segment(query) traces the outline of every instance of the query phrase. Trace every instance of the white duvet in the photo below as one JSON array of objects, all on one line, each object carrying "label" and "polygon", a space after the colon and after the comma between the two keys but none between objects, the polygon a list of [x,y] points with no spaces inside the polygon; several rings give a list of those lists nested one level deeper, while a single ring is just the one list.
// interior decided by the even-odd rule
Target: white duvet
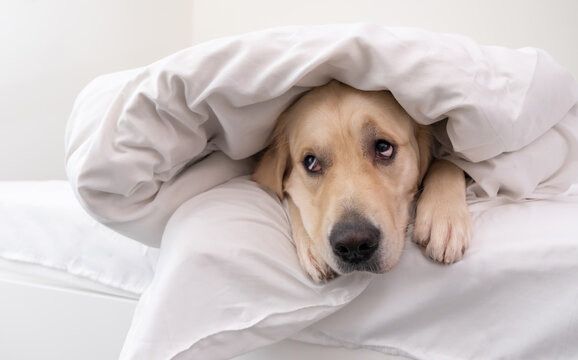
[{"label": "white duvet", "polygon": [[[513,50],[496,47],[483,47],[463,37],[435,34],[413,29],[392,29],[363,24],[314,27],[283,28],[214,41],[187,49],[146,67],[97,78],[79,95],[69,122],[66,143],[68,176],[83,203],[92,214],[111,227],[142,242],[158,246],[167,219],[183,201],[217,184],[250,171],[245,159],[264,148],[277,116],[298,94],[333,78],[364,90],[389,89],[415,120],[424,124],[436,124],[439,140],[445,145],[440,151],[466,170],[476,180],[481,192],[491,196],[502,193],[515,197],[526,197],[534,193],[565,191],[578,175],[578,106],[578,87],[571,75],[544,52],[534,49]],[[216,152],[205,165],[201,160]]]},{"label": "white duvet", "polygon": [[[80,201],[98,220],[124,234],[149,245],[161,246],[161,256],[154,282],[142,298],[122,358],[151,359],[222,359],[289,336],[297,336],[309,341],[373,347],[423,358],[486,358],[538,353],[534,345],[546,342],[545,355],[578,355],[574,334],[578,334],[577,289],[567,285],[578,283],[576,226],[567,217],[539,223],[533,206],[528,206],[528,230],[519,222],[507,223],[508,216],[476,225],[472,251],[459,265],[439,268],[423,259],[416,248],[410,247],[399,268],[381,277],[357,273],[322,286],[312,286],[295,261],[284,207],[245,179],[226,181],[252,171],[250,156],[263,149],[278,114],[302,92],[335,79],[364,90],[388,89],[417,122],[431,124],[441,145],[437,155],[454,161],[476,181],[470,188],[470,203],[497,196],[517,199],[544,198],[567,192],[568,210],[577,212],[571,186],[578,183],[578,87],[572,76],[542,51],[480,46],[466,38],[411,29],[393,29],[363,24],[275,29],[206,43],[183,51],[146,67],[97,78],[78,96],[67,131],[67,172]],[[534,280],[521,283],[519,293],[505,287],[528,274]],[[499,233],[490,235],[485,224],[494,224]],[[544,250],[543,243],[552,243],[553,251]],[[542,316],[534,313],[543,306],[547,308]],[[518,231],[532,241],[520,241]],[[484,332],[472,334],[483,323]],[[489,241],[499,234],[500,243]],[[479,303],[492,304],[490,311]],[[222,187],[204,192],[223,182]]]}]

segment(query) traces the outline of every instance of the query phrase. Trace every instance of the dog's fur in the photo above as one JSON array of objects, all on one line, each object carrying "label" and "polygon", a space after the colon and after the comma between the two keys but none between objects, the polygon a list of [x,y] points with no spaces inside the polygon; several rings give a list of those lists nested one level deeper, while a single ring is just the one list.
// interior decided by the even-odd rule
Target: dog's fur
[{"label": "dog's fur", "polygon": [[408,226],[412,221],[412,212],[419,189],[423,187],[416,206],[413,236],[415,242],[423,246],[427,255],[438,262],[451,263],[461,259],[470,239],[470,216],[465,201],[465,177],[461,170],[449,162],[431,159],[432,141],[427,127],[415,123],[388,91],[365,92],[355,89],[333,80],[327,85],[313,89],[291,106],[281,115],[275,128],[271,144],[260,160],[252,178],[272,191],[281,199],[287,197],[289,203],[293,235],[301,265],[316,282],[327,281],[340,274],[356,271],[386,272],[397,264],[403,249]]}]

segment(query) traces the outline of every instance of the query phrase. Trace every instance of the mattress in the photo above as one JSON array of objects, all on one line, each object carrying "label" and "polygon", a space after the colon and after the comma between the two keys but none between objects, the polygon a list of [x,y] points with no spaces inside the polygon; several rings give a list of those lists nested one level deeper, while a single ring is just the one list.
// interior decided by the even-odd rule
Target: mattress
[{"label": "mattress", "polygon": [[11,181],[0,183],[0,211],[2,215],[0,222],[0,258],[26,263],[39,264],[51,269],[60,270],[134,295],[141,293],[151,280],[158,255],[158,249],[154,249],[122,236],[100,224],[86,213],[75,198],[68,182],[64,181]]},{"label": "mattress", "polygon": [[35,264],[0,259],[0,292],[2,296],[0,340],[0,358],[18,360],[41,358],[54,359],[78,359],[97,360],[117,358],[129,327],[136,302],[135,294],[112,287],[62,271]]},{"label": "mattress", "polygon": [[0,358],[16,360],[38,358],[71,359],[116,359],[120,351],[139,295],[150,280],[156,259],[154,251],[128,239],[124,239],[89,217],[79,205],[66,181],[48,181],[44,182],[0,182],[0,292],[3,298],[0,318],[3,325],[0,331]]},{"label": "mattress", "polygon": [[135,293],[112,287],[100,282],[92,280],[87,277],[74,275],[69,272],[38,264],[33,263],[9,260],[0,257],[0,278],[4,283],[21,284],[33,284],[36,286],[44,288],[54,288],[65,289],[72,292],[81,292],[90,293],[96,295],[109,296],[136,302],[140,294]]}]

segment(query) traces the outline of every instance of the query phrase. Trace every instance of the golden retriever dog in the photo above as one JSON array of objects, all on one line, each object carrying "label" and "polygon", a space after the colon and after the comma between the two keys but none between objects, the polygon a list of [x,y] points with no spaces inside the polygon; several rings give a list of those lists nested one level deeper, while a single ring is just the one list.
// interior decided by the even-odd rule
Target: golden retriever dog
[{"label": "golden retriever dog", "polygon": [[432,140],[427,127],[416,123],[387,91],[360,91],[333,80],[328,84],[309,91],[283,113],[278,120],[270,145],[257,164],[252,179],[274,192],[279,198],[288,200],[293,236],[301,264],[315,282],[324,282],[351,271],[387,272],[397,264],[403,251],[408,225],[414,223],[413,240],[424,248],[427,256],[438,262],[452,263],[461,259],[468,244],[470,236],[470,215],[465,202],[465,177],[463,171],[447,161],[432,159]]}]

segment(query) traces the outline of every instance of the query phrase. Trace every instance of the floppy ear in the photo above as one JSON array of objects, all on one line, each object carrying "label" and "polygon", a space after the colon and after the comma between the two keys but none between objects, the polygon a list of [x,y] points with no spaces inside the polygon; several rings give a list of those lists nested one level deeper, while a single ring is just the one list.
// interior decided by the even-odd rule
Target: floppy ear
[{"label": "floppy ear", "polygon": [[428,170],[432,160],[432,152],[433,142],[431,133],[428,127],[423,125],[418,124],[416,131],[416,138],[418,143],[419,151],[419,184],[421,184]]},{"label": "floppy ear", "polygon": [[260,159],[252,176],[252,180],[255,181],[271,190],[282,200],[284,196],[283,181],[288,172],[290,164],[289,151],[286,136],[283,129],[277,128],[272,143]]}]

